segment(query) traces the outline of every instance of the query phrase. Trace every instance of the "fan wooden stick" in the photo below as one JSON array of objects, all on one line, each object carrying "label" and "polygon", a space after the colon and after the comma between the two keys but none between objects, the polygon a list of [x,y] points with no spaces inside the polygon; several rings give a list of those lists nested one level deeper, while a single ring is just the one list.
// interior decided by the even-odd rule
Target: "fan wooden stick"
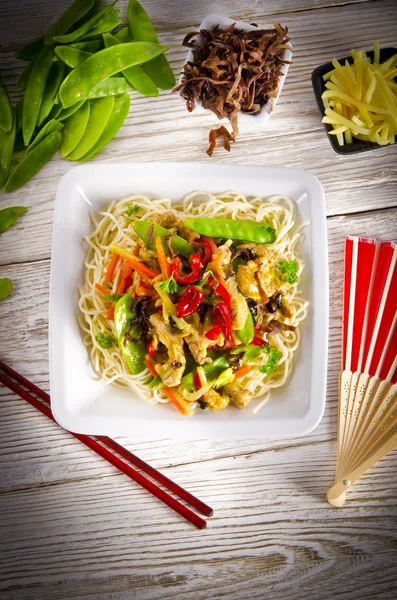
[{"label": "fan wooden stick", "polygon": [[397,446],[397,246],[391,242],[380,243],[373,240],[350,237],[346,239],[345,254],[342,370],[339,383],[338,454],[335,483],[328,491],[327,498],[333,506],[342,506],[345,501],[347,490],[372,466]]}]

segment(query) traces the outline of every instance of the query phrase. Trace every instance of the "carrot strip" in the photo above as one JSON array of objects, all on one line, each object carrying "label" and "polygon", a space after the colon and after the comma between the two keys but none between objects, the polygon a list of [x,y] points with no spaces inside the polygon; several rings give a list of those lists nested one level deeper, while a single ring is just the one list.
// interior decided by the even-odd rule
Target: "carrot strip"
[{"label": "carrot strip", "polygon": [[120,294],[124,293],[127,286],[131,284],[129,282],[131,279],[132,267],[125,261],[123,261],[124,265],[123,263],[120,279],[120,280],[116,293]]},{"label": "carrot strip", "polygon": [[249,365],[245,365],[243,366],[235,372],[234,379],[235,380],[243,377],[251,371],[251,367]]},{"label": "carrot strip", "polygon": [[143,285],[138,285],[135,291],[135,294],[140,297],[158,297],[158,295],[156,291],[155,290]]},{"label": "carrot strip", "polygon": [[160,236],[157,236],[155,242],[158,260],[164,280],[167,280],[170,276],[171,271],[170,266],[167,259]]},{"label": "carrot strip", "polygon": [[159,275],[159,273],[148,267],[130,252],[115,244],[110,246],[110,250],[114,252],[124,258],[125,258],[129,265],[135,270],[139,273],[149,278],[149,279],[153,279]]},{"label": "carrot strip", "polygon": [[99,291],[104,295],[110,294],[109,293],[109,291],[100,284],[98,283],[96,283],[95,286],[95,288]]},{"label": "carrot strip", "polygon": [[114,318],[114,311],[115,309],[114,304],[111,304],[105,316],[106,316],[106,319],[111,320],[115,319]]},{"label": "carrot strip", "polygon": [[113,275],[119,259],[119,256],[116,254],[114,254],[107,268],[107,269],[104,280],[108,283],[112,280]]},{"label": "carrot strip", "polygon": [[158,375],[157,371],[155,370],[154,363],[150,358],[146,358],[144,361],[145,366],[146,366],[153,377],[157,377]]},{"label": "carrot strip", "polygon": [[193,414],[193,410],[190,407],[189,403],[188,403],[184,400],[181,398],[177,398],[177,397],[170,388],[165,387],[163,389],[169,399],[179,411],[181,414],[185,415],[189,415]]},{"label": "carrot strip", "polygon": [[141,241],[142,240],[138,239],[134,248],[133,253],[134,256],[139,257],[139,254],[141,245]]}]

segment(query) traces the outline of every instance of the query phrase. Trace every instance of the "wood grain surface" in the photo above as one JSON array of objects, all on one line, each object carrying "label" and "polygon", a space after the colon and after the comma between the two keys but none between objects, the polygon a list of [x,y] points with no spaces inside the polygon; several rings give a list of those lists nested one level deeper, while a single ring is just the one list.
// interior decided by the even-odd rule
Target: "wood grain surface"
[{"label": "wood grain surface", "polygon": [[[397,46],[397,3],[392,0],[259,0],[243,1],[145,0],[161,40],[170,47],[169,56],[176,75],[180,71],[186,51],[180,45],[186,31],[196,28],[206,14],[215,13],[261,24],[278,21],[289,26],[294,50],[293,62],[275,114],[263,131],[241,132],[229,156],[218,149],[211,160],[205,153],[208,131],[215,121],[207,113],[188,114],[180,97],[163,91],[159,99],[144,99],[133,92],[131,112],[115,140],[93,161],[100,162],[156,161],[213,161],[247,164],[292,166],[309,170],[320,179],[326,192],[330,274],[330,329],[327,407],[320,425],[304,438],[216,442],[197,440],[181,443],[167,438],[136,444],[130,439],[117,440],[211,505],[216,510],[205,531],[195,530],[68,434],[1,386],[0,391],[0,598],[6,600],[175,600],[245,599],[392,600],[397,597],[395,567],[397,560],[397,451],[393,452],[370,471],[349,492],[345,507],[335,510],[325,500],[326,489],[333,482],[336,448],[337,384],[340,367],[343,260],[343,240],[347,234],[397,240],[397,147],[346,157],[335,154],[327,141],[315,104],[310,79],[312,69],[335,56],[345,57],[351,48],[370,48],[376,38],[385,46]],[[0,304],[1,358],[48,391],[48,294],[54,200],[59,179],[74,165],[56,157],[26,186],[7,195],[0,192],[0,208],[22,203],[30,209],[14,228],[2,234],[0,241],[0,277],[13,277],[14,295]],[[64,3],[47,0],[17,0],[0,4],[0,72],[12,98],[16,102],[15,84],[24,64],[13,57],[14,50],[43,33],[65,8]],[[118,3],[125,18],[126,0]]]}]

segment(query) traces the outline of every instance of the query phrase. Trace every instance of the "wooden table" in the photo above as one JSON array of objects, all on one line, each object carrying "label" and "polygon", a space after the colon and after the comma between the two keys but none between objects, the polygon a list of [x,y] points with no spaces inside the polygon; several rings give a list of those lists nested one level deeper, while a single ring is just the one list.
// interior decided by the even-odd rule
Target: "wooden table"
[{"label": "wooden table", "polygon": [[[8,600],[79,599],[100,600],[159,599],[205,600],[214,598],[241,599],[393,599],[397,593],[395,566],[397,558],[397,453],[386,457],[350,490],[345,508],[337,510],[326,503],[325,494],[334,477],[336,445],[337,382],[340,365],[343,258],[343,242],[345,235],[369,235],[385,240],[397,238],[397,155],[396,146],[345,158],[332,152],[315,105],[310,79],[313,68],[335,56],[345,57],[351,48],[370,48],[375,38],[384,46],[396,46],[397,6],[395,0],[318,0],[214,1],[174,0],[146,0],[145,4],[164,43],[170,47],[170,61],[177,74],[186,54],[180,44],[186,32],[197,27],[206,13],[214,12],[251,22],[288,24],[296,53],[277,110],[264,131],[240,135],[230,155],[218,149],[211,160],[205,153],[208,131],[214,120],[211,115],[188,115],[180,98],[165,92],[156,101],[133,95],[132,110],[118,136],[95,161],[99,162],[188,160],[299,167],[311,171],[325,187],[328,220],[331,306],[327,408],[321,423],[313,433],[300,439],[254,440],[220,443],[197,440],[182,444],[166,438],[136,445],[132,439],[120,441],[214,507],[215,515],[200,533],[21,400],[2,388],[0,426],[0,529],[1,563],[0,597]],[[30,209],[17,226],[0,236],[0,277],[12,276],[16,291],[1,306],[1,358],[48,390],[48,292],[54,199],[59,179],[72,165],[56,156],[27,186],[6,196],[0,192],[1,207],[24,204]],[[0,5],[0,69],[8,89],[13,91],[23,63],[13,58],[13,50],[43,33],[64,8],[64,3],[47,0],[17,0]],[[125,16],[125,2],[121,2],[121,14]]]}]

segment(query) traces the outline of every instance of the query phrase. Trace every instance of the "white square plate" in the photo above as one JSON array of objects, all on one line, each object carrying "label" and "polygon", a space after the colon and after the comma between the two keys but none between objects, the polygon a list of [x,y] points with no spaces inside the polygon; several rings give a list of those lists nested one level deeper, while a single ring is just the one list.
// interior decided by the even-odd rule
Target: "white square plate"
[{"label": "white square plate", "polygon": [[[50,379],[52,406],[55,418],[61,426],[74,432],[115,436],[123,435],[142,440],[167,437],[182,439],[214,439],[297,436],[305,434],[317,426],[322,416],[325,404],[328,337],[328,272],[325,203],[322,186],[315,177],[304,171],[284,168],[195,163],[130,163],[132,164],[85,165],[74,168],[62,178],[57,190],[54,223],[50,292]],[[297,222],[310,221],[298,248],[306,263],[302,284],[302,293],[310,302],[308,317],[301,326],[302,342],[297,353],[292,377],[281,389],[273,391],[269,402],[254,416],[250,410],[229,409],[218,412],[198,410],[192,418],[180,415],[171,404],[149,405],[129,392],[101,382],[91,367],[77,322],[78,286],[83,282],[83,267],[87,248],[82,237],[91,231],[89,212],[104,209],[112,200],[139,193],[152,197],[168,197],[177,202],[185,194],[198,189],[219,193],[233,188],[247,195],[264,196],[279,193],[296,201]]]}]

